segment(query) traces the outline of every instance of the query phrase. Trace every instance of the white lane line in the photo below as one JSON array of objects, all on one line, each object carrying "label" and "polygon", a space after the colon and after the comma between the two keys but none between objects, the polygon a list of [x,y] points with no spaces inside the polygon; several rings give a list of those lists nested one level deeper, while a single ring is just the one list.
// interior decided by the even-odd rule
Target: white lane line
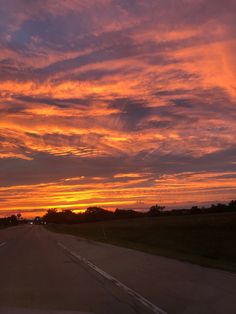
[{"label": "white lane line", "polygon": [[76,252],[72,251],[62,244],[63,243],[58,242],[58,245],[68,252],[80,261],[84,263],[91,268],[120,288],[133,297],[143,305],[154,313],[157,314],[168,314],[145,298],[135,291],[128,287],[124,284],[104,271],[93,264],[89,261],[78,254]]},{"label": "white lane line", "polygon": [[4,246],[6,243],[7,242],[2,242],[1,244],[0,242],[0,247]]}]

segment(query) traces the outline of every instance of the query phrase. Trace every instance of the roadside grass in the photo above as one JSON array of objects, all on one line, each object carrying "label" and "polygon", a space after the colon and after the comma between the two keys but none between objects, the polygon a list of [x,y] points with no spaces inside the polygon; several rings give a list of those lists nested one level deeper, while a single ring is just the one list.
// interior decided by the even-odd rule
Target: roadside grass
[{"label": "roadside grass", "polygon": [[228,213],[206,214],[182,216],[174,216],[150,218],[141,218],[109,221],[67,225],[54,224],[46,226],[49,230],[60,233],[66,233],[97,241],[103,242],[138,250],[157,255],[160,255],[185,261],[209,267],[218,268],[234,272],[236,272],[236,213]]}]

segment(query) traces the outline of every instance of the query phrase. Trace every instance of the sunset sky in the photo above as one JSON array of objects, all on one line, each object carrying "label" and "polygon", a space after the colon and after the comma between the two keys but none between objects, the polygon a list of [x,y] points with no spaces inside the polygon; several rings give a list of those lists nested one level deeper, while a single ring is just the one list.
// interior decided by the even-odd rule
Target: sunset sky
[{"label": "sunset sky", "polygon": [[34,216],[42,213],[49,208],[68,209],[84,209],[92,205],[98,205],[111,210],[117,208],[147,209],[156,202],[169,208],[190,207],[195,204],[202,205],[218,202],[225,202],[236,198],[236,35],[236,0],[20,0],[0,0],[0,217],[19,211],[25,216]]}]

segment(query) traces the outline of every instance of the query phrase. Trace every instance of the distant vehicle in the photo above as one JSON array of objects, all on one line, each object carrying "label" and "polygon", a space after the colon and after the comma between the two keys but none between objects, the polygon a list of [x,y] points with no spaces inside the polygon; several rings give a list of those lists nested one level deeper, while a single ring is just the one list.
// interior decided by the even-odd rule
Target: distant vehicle
[{"label": "distant vehicle", "polygon": [[38,216],[37,215],[34,219],[33,224],[37,224],[38,225],[43,224],[42,218]]},{"label": "distant vehicle", "polygon": [[38,216],[36,216],[33,221],[28,222],[31,224],[40,225],[46,225],[46,222],[42,220],[42,218]]}]

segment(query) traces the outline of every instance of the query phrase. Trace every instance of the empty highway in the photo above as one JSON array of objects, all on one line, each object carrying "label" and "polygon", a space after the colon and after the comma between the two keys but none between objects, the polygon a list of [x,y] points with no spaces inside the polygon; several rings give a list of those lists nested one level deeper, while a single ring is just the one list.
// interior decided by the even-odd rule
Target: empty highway
[{"label": "empty highway", "polygon": [[84,313],[132,313],[205,314],[236,313],[235,295],[236,291],[236,278],[234,274],[205,268],[127,249],[80,239],[69,235],[56,234],[48,231],[43,227],[32,225],[13,227],[0,230],[0,313],[19,313],[23,314],[34,313],[59,313],[63,314]]}]

